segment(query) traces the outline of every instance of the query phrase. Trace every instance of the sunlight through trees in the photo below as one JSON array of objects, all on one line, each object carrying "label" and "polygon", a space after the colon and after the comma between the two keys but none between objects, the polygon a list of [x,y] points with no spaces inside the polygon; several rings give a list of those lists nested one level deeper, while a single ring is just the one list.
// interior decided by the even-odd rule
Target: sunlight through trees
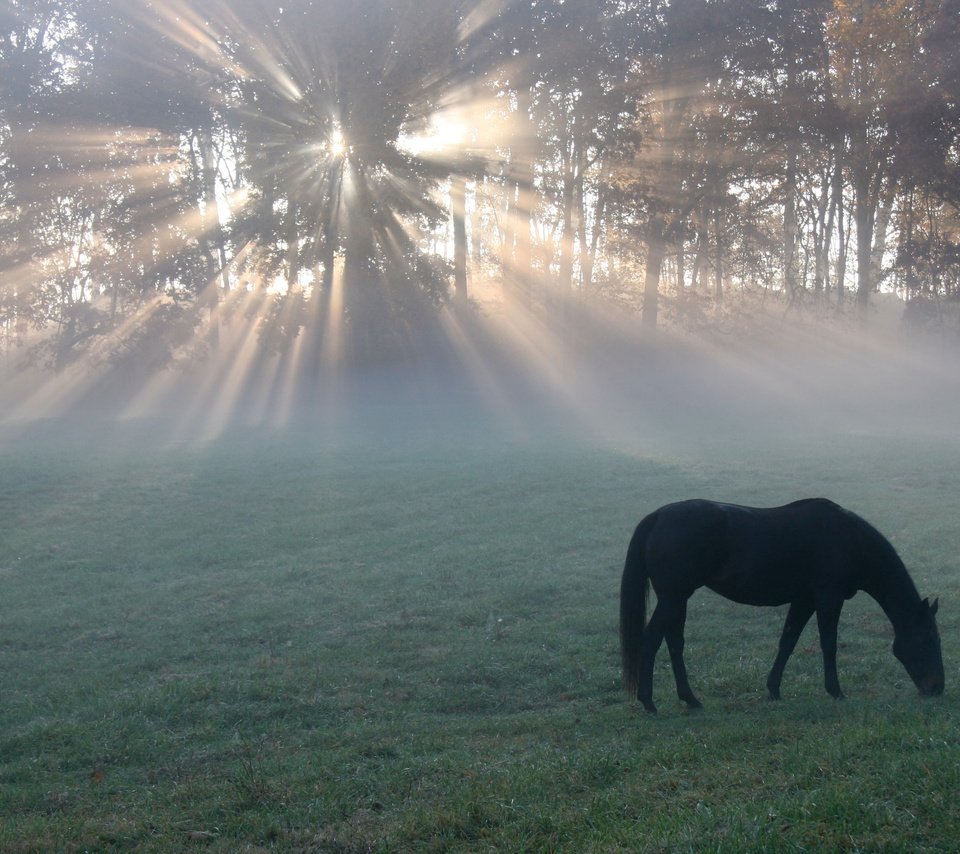
[{"label": "sunlight through trees", "polygon": [[76,362],[150,369],[214,353],[241,338],[315,376],[342,358],[391,352],[422,335],[444,305],[514,301],[531,309],[590,298],[637,308],[637,326],[703,325],[737,298],[772,297],[789,309],[852,310],[865,314],[878,288],[910,301],[916,316],[960,298],[960,76],[957,2],[810,0],[660,0],[572,3],[555,0],[294,0],[279,6],[254,0],[9,0],[0,11],[0,346],[19,360],[63,370]]}]

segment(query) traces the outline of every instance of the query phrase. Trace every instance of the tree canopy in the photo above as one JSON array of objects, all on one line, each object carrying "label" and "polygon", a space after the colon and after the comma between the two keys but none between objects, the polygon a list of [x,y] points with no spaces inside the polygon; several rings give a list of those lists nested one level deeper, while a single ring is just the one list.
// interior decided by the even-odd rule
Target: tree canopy
[{"label": "tree canopy", "polygon": [[251,318],[264,353],[299,348],[301,363],[315,372],[334,350],[373,355],[418,332],[440,306],[500,294],[533,306],[573,296],[635,305],[638,327],[703,323],[735,297],[765,294],[796,310],[807,306],[865,314],[878,288],[919,306],[960,300],[960,8],[955,0],[916,4],[900,0],[590,0],[291,0],[280,5],[253,0],[8,0],[0,6],[0,346],[58,369],[82,358],[156,366],[219,346],[221,330],[236,317]]}]

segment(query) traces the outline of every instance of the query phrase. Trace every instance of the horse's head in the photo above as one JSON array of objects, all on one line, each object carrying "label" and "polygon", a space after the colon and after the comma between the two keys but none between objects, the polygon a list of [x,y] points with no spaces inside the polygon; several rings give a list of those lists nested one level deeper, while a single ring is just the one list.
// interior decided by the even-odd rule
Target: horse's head
[{"label": "horse's head", "polygon": [[935,618],[938,608],[938,599],[932,605],[925,598],[915,613],[901,630],[897,632],[893,646],[894,655],[903,665],[922,695],[931,696],[942,694],[944,689],[944,670],[942,660],[940,640]]}]

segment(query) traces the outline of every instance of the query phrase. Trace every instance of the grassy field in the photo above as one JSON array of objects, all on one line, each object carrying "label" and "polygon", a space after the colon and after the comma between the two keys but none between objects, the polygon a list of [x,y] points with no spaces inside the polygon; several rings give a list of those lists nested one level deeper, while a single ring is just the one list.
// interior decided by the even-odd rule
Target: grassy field
[{"label": "grassy field", "polygon": [[[426,416],[416,428],[295,430],[265,436],[239,432],[206,447],[171,446],[139,424],[106,435],[90,424],[67,436],[60,425],[39,425],[0,444],[0,851],[532,851],[951,850],[960,838],[959,544],[960,538],[960,440],[910,434],[784,434],[749,441],[735,429],[707,440],[606,445],[565,436],[537,440]],[[840,629],[840,678],[849,699],[836,703],[823,692],[816,632],[809,627],[785,673],[782,703],[767,701],[763,683],[776,647],[783,610],[743,608],[703,591],[691,601],[686,649],[692,684],[707,708],[691,716],[676,702],[665,649],[658,660],[654,689],[661,715],[646,717],[619,686],[617,634],[618,579],[631,530],[642,515],[667,501],[694,496],[771,505],[814,493],[827,495],[864,515],[893,539],[923,595],[938,595],[948,689],[942,698],[922,701],[890,652],[891,631],[877,605],[861,594],[846,606]]]}]

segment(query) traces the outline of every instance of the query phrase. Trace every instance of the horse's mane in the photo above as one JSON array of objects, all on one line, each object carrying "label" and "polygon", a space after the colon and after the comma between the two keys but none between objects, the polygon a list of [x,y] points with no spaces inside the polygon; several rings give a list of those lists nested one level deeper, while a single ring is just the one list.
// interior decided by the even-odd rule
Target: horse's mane
[{"label": "horse's mane", "polygon": [[[856,546],[854,552],[858,557],[862,573],[865,578],[874,578],[883,586],[884,592],[900,597],[907,597],[912,601],[919,601],[920,597],[916,587],[907,570],[903,561],[889,539],[867,521],[850,510],[834,505],[849,523],[849,527]],[[866,589],[868,593],[879,599],[874,591]]]}]

